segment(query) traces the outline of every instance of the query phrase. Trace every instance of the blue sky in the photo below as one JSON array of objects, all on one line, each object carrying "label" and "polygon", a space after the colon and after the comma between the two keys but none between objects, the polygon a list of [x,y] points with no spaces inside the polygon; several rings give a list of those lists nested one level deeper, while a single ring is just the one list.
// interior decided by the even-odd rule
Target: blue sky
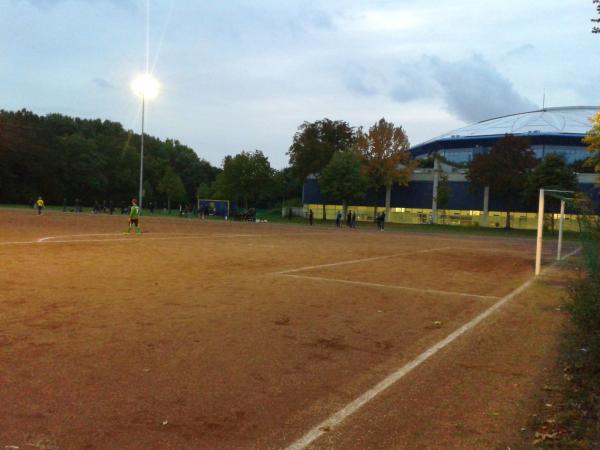
[{"label": "blue sky", "polygon": [[[150,24],[150,66],[163,87],[160,96],[148,106],[147,133],[164,138],[175,138],[195,149],[200,156],[219,166],[225,155],[256,149],[264,151],[275,168],[287,165],[286,152],[300,123],[328,118],[367,127],[382,117],[404,127],[413,145],[473,121],[538,108],[546,90],[546,106],[600,105],[600,36],[591,34],[592,0],[505,0],[498,2],[475,0],[278,0],[196,0],[149,0]],[[139,132],[140,106],[130,89],[131,78],[145,69],[146,0],[0,0],[0,108],[10,110],[26,108],[40,114],[56,112],[74,116],[115,120]]]}]

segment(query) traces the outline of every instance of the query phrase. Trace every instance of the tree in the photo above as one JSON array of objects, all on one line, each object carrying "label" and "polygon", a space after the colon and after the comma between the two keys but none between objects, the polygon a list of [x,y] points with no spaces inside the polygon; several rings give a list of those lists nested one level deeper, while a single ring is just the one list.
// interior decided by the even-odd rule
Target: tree
[{"label": "tree", "polygon": [[361,200],[364,196],[368,185],[368,181],[362,172],[360,158],[353,152],[334,153],[334,155],[328,165],[324,167],[320,174],[319,181],[321,192],[325,197],[331,200],[338,200],[342,201],[344,214],[346,216],[347,204]]},{"label": "tree", "polygon": [[216,183],[216,187],[217,195],[233,201],[242,201],[246,210],[250,202],[257,202],[265,193],[270,191],[271,187],[273,172],[267,157],[258,149],[253,152],[247,152],[243,151],[238,155],[225,157],[223,164],[223,171],[217,176]]},{"label": "tree", "polygon": [[335,153],[349,150],[354,140],[353,130],[345,121],[333,121],[329,119],[324,119],[313,123],[305,122],[299,127],[293,138],[293,142],[288,151],[290,167],[299,181],[303,183],[307,176],[313,174],[317,175],[329,162]]},{"label": "tree", "polygon": [[[354,145],[363,163],[363,170],[373,188],[377,190],[381,187],[386,187],[386,216],[390,217],[391,188],[395,182],[403,186],[408,185],[410,177],[415,167],[415,163],[411,161],[410,146],[408,138],[401,126],[397,127],[391,122],[387,122],[382,118],[370,128],[366,134],[359,128]],[[375,204],[375,216],[378,208]]]},{"label": "tree", "polygon": [[[596,11],[599,17],[591,19],[592,22],[596,23],[600,23],[600,0],[593,0],[593,3],[596,4]],[[594,26],[592,30],[592,33],[600,33],[600,27]]]},{"label": "tree", "polygon": [[588,132],[583,140],[588,146],[588,151],[591,155],[585,164],[593,167],[597,173],[600,173],[600,111],[591,119],[592,124],[592,128]]},{"label": "tree", "polygon": [[167,206],[170,214],[171,209],[171,200],[179,202],[184,200],[186,193],[185,188],[181,179],[171,167],[167,167],[163,176],[158,186],[158,191],[162,194],[167,197]]},{"label": "tree", "polygon": [[[529,173],[526,184],[524,194],[525,201],[535,205],[539,197],[539,192],[540,188],[559,190],[576,191],[578,187],[578,181],[576,173],[571,169],[562,155],[550,154],[543,158],[541,162]],[[547,201],[548,208],[556,210],[559,204],[559,200],[548,196]],[[552,213],[551,218],[552,229],[554,229],[554,216]]]},{"label": "tree", "polygon": [[516,200],[522,194],[529,173],[536,164],[536,159],[527,139],[507,134],[494,145],[488,153],[476,155],[471,163],[466,176],[473,188],[481,189],[488,185],[492,194],[504,202],[507,215],[506,229],[510,228],[510,213]]},{"label": "tree", "polygon": [[450,200],[452,193],[447,175],[441,175],[439,181],[436,202],[437,200],[437,206],[442,210],[446,209]]}]

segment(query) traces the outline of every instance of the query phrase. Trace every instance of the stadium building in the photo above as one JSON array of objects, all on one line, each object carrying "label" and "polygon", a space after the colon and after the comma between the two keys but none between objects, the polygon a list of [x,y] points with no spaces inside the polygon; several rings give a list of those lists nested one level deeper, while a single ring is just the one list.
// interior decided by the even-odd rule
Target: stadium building
[{"label": "stadium building", "polygon": [[[410,151],[417,160],[431,160],[432,155],[437,154],[441,162],[436,170],[429,168],[416,169],[407,187],[394,186],[392,190],[390,221],[412,223],[428,223],[432,221],[434,179],[443,175],[447,177],[450,190],[450,199],[444,210],[437,213],[437,222],[451,224],[477,224],[483,226],[504,226],[506,219],[506,206],[490,192],[486,203],[484,191],[472,191],[465,175],[467,167],[475,155],[486,152],[500,139],[508,134],[527,138],[537,157],[541,158],[549,154],[560,154],[577,171],[581,190],[592,196],[596,201],[600,200],[598,189],[594,188],[596,173],[580,173],[582,164],[588,157],[585,144],[581,141],[591,126],[590,119],[599,110],[600,106],[551,108],[500,117],[482,121],[448,133],[413,147]],[[304,184],[303,201],[306,208],[313,209],[316,217],[321,217],[324,211],[328,219],[333,219],[342,202],[332,202],[324,205],[316,176],[310,176]],[[368,192],[362,205],[355,205],[350,208],[357,212],[360,220],[372,220],[374,206],[383,207],[385,203],[385,192]],[[534,209],[521,203],[510,219],[514,227],[535,228],[536,215]],[[515,199],[515,204],[520,204],[520,199]]]}]

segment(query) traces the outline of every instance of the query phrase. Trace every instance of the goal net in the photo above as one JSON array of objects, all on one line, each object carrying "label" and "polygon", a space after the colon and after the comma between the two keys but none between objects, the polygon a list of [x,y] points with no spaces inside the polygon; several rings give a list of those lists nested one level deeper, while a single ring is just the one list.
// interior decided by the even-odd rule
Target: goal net
[{"label": "goal net", "polygon": [[230,204],[228,200],[209,199],[198,199],[198,211],[201,217],[215,216],[222,217],[226,220],[229,216]]}]

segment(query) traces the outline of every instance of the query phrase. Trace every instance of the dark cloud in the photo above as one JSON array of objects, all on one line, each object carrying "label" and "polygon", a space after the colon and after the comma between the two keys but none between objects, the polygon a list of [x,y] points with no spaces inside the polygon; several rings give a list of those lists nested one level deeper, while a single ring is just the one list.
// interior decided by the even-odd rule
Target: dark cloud
[{"label": "dark cloud", "polygon": [[438,58],[430,58],[431,74],[438,85],[449,111],[466,122],[474,122],[498,116],[537,109],[537,105],[518,93],[510,81],[497,71],[495,67],[479,55],[475,55],[468,59],[454,62],[448,62]]},{"label": "dark cloud", "polygon": [[458,118],[466,122],[476,122],[493,117],[537,109],[537,105],[518,93],[509,79],[504,76],[490,63],[479,55],[474,55],[469,58],[457,61],[447,61],[438,57],[425,57],[415,62],[403,61],[402,65],[387,79],[375,70],[369,70],[361,66],[351,65],[344,72],[343,78],[347,88],[351,91],[363,95],[386,95],[400,103],[436,98],[443,100],[448,111]]},{"label": "dark cloud", "polygon": [[350,64],[345,67],[343,78],[344,83],[349,91],[366,96],[373,96],[378,94],[383,81],[383,77],[373,70],[369,70],[360,65],[354,64]]}]

